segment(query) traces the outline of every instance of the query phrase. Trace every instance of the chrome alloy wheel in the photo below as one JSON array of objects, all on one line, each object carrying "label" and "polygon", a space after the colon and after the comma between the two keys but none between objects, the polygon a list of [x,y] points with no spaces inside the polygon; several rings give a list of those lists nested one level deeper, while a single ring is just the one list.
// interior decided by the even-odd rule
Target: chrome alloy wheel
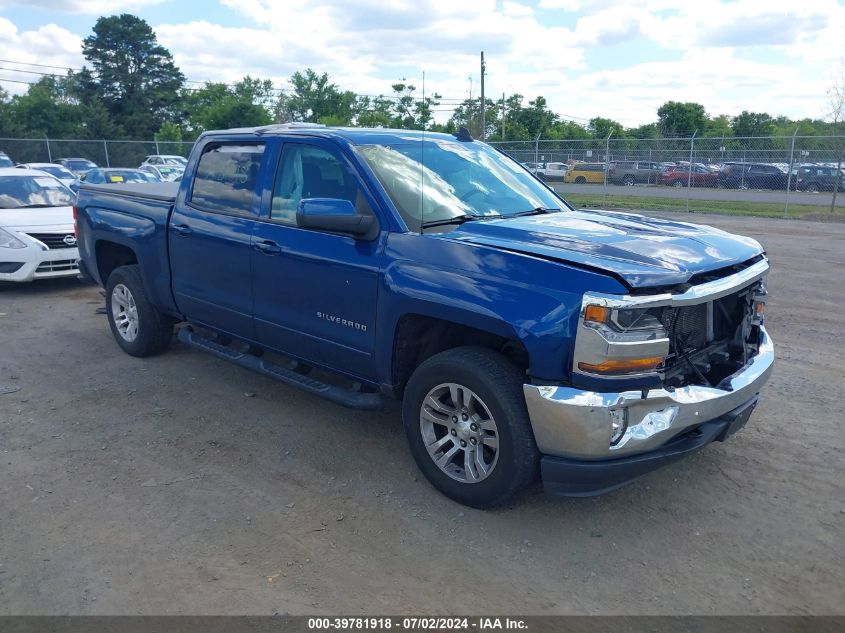
[{"label": "chrome alloy wheel", "polygon": [[114,323],[119,334],[124,340],[131,343],[137,338],[139,329],[139,321],[138,312],[134,298],[128,287],[122,284],[118,284],[112,289],[111,300],[111,310]]},{"label": "chrome alloy wheel", "polygon": [[496,466],[499,452],[499,435],[496,423],[488,408],[479,396],[465,386],[455,383],[443,383],[431,389],[424,399],[420,411],[420,428],[423,441],[432,460],[448,476],[462,483],[477,483],[487,478]]}]

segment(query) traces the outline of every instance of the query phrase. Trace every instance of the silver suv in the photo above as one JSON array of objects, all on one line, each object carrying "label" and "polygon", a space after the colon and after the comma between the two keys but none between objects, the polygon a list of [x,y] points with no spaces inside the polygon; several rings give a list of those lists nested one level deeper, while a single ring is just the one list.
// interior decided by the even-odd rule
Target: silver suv
[{"label": "silver suv", "polygon": [[626,161],[616,161],[609,164],[608,181],[614,184],[622,184],[628,186],[632,186],[637,183],[641,183],[652,184],[657,182],[657,177],[660,172],[660,167],[658,163],[652,162]]}]

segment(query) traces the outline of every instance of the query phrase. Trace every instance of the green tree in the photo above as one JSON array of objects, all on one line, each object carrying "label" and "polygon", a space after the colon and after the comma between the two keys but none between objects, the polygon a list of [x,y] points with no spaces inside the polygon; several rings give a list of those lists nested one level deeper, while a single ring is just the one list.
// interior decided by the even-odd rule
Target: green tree
[{"label": "green tree", "polygon": [[610,133],[616,139],[623,137],[624,129],[621,124],[611,119],[600,117],[595,117],[589,121],[587,129],[595,138],[606,139]]},{"label": "green tree", "polygon": [[154,136],[154,140],[160,142],[182,142],[182,131],[180,127],[174,123],[170,122],[165,122]]},{"label": "green tree", "polygon": [[392,101],[382,95],[375,97],[364,96],[357,96],[352,106],[353,122],[357,125],[363,127],[390,127],[392,120]]},{"label": "green tree", "polygon": [[[465,99],[461,104],[456,107],[451,116],[450,122],[455,130],[465,126],[474,138],[480,138],[481,134],[481,112],[480,110],[481,102],[480,98]],[[486,132],[488,135],[496,130],[498,126],[498,120],[495,113],[496,109],[495,102],[491,99],[485,99],[485,114]]]},{"label": "green tree", "polygon": [[697,130],[701,133],[704,129],[707,118],[704,106],[693,102],[684,102],[668,101],[658,108],[657,112],[658,118],[658,128],[662,136],[671,137],[690,137]]},{"label": "green tree", "polygon": [[[549,134],[549,138],[554,139],[571,139],[575,140],[584,139],[588,139],[592,137],[591,132],[583,125],[574,121],[568,120],[560,120],[555,122],[552,126]],[[606,134],[603,136],[606,138]]]},{"label": "green tree", "polygon": [[[523,96],[515,93],[505,98],[504,107],[501,98],[496,103],[494,112],[486,112],[485,116],[488,120],[488,127],[496,128],[488,136],[488,140],[495,141],[509,140],[507,141],[524,140],[528,139],[528,133],[520,121],[520,115],[522,108]],[[504,139],[501,135],[504,122]],[[550,135],[554,135],[554,131],[549,131]],[[490,120],[492,115],[494,120]]]},{"label": "green tree", "polygon": [[767,136],[772,135],[775,130],[774,121],[772,117],[767,113],[760,113],[743,111],[733,119],[731,124],[735,137],[748,137]]},{"label": "green tree", "polygon": [[[154,31],[145,21],[131,14],[122,14],[117,16],[99,17],[93,29],[93,34],[83,40],[83,54],[93,68],[93,73],[84,68],[94,78],[97,94],[113,117],[130,136],[137,138],[151,138],[164,122],[175,119],[180,90],[184,83],[184,76],[175,65],[170,52],[158,43]],[[91,90],[87,80],[80,82],[80,90]]]},{"label": "green tree", "polygon": [[10,124],[22,135],[42,137],[46,135],[52,138],[69,138],[79,133],[83,112],[70,97],[67,88],[67,82],[63,79],[50,76],[45,76],[29,87],[25,94],[13,97],[7,107]]},{"label": "green tree", "polygon": [[716,137],[721,138],[733,136],[733,130],[730,117],[726,115],[719,115],[715,117],[708,118],[705,126],[703,135],[709,137]]},{"label": "green tree", "polygon": [[427,129],[433,117],[432,113],[433,107],[439,104],[440,95],[436,94],[419,100],[415,96],[416,86],[406,83],[404,77],[400,82],[392,84],[391,88],[395,94],[389,110],[393,114],[390,123],[393,127],[404,129]]},{"label": "green tree", "polygon": [[312,68],[307,68],[304,73],[298,71],[293,74],[290,81],[293,90],[292,94],[282,94],[276,108],[277,121],[299,121],[317,123],[326,117],[332,117],[332,122],[339,122],[345,125],[351,123],[353,118],[353,106],[357,97],[353,92],[340,90],[337,85],[331,82],[328,73],[318,75]]},{"label": "green tree", "polygon": [[539,135],[542,137],[550,131],[558,121],[558,116],[549,109],[545,97],[539,96],[528,103],[529,107],[521,109],[518,115],[518,121],[526,130],[529,138],[533,139]]},{"label": "green tree", "polygon": [[203,88],[187,91],[184,97],[187,119],[191,130],[195,132],[236,127],[246,127],[268,125],[273,119],[268,109],[272,102],[272,81],[262,80],[246,76],[240,81],[231,86],[221,83],[206,83]]},{"label": "green tree", "polygon": [[658,137],[659,132],[657,123],[648,123],[633,128],[629,128],[626,132],[626,136],[632,139],[652,139]]}]

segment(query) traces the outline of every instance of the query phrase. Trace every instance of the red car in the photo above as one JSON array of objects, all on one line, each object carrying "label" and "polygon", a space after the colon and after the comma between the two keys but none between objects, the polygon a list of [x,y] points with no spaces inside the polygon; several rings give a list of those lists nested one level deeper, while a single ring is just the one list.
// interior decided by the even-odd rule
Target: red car
[{"label": "red car", "polygon": [[684,164],[667,167],[662,171],[657,180],[658,184],[667,185],[678,187],[686,187],[690,182],[692,187],[713,187],[717,186],[719,174],[702,164],[693,164],[692,171],[690,175],[689,165]]}]

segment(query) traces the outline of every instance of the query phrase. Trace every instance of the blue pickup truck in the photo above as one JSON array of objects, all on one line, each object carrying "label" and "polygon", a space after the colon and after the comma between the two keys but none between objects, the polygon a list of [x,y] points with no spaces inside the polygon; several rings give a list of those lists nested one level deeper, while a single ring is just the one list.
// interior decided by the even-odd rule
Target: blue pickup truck
[{"label": "blue pickup truck", "polygon": [[455,135],[384,129],[342,129],[291,124],[205,133],[195,144],[181,183],[81,186],[75,215],[83,270],[105,287],[108,319],[118,346],[140,358],[165,351],[176,329],[179,341],[351,408],[378,409],[387,397],[401,399],[403,420],[411,452],[422,472],[439,491],[462,503],[482,509],[505,503],[541,477],[548,492],[573,496],[601,494],[710,443],[725,440],[745,424],[773,367],[773,346],[763,325],[768,259],[758,242],[708,227],[617,212],[575,210],[515,160],[462,132]]}]

